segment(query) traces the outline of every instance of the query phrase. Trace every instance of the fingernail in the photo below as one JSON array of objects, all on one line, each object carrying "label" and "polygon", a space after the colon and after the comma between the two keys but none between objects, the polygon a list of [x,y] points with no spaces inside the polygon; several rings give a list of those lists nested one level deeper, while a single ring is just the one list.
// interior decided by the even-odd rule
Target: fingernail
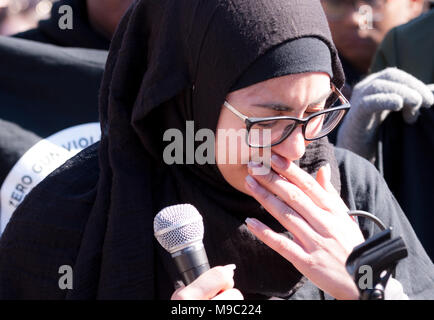
[{"label": "fingernail", "polygon": [[236,269],[236,265],[234,264],[231,264],[224,266],[229,269],[234,270]]},{"label": "fingernail", "polygon": [[245,221],[247,225],[253,227],[255,229],[259,227],[259,225],[256,219],[249,218],[248,217]]},{"label": "fingernail", "polygon": [[245,179],[248,185],[252,188],[256,188],[258,185],[258,184],[254,178],[249,175],[247,175]]},{"label": "fingernail", "polygon": [[281,157],[277,155],[273,154],[271,158],[272,164],[276,167],[280,169],[285,169],[287,165],[286,161]]},{"label": "fingernail", "polygon": [[263,164],[258,162],[252,161],[251,160],[248,164],[248,167],[251,168],[260,168],[262,165]]}]

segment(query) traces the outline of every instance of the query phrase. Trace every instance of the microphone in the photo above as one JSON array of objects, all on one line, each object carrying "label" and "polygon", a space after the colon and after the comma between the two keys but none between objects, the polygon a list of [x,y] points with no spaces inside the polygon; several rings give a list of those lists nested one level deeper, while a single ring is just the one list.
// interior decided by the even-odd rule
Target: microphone
[{"label": "microphone", "polygon": [[208,260],[202,240],[203,240],[204,230],[203,221],[202,217],[195,207],[190,204],[181,204],[164,208],[158,213],[154,219],[154,234],[157,240],[164,249],[170,253],[182,277],[184,284],[188,285],[203,273],[210,269]]}]

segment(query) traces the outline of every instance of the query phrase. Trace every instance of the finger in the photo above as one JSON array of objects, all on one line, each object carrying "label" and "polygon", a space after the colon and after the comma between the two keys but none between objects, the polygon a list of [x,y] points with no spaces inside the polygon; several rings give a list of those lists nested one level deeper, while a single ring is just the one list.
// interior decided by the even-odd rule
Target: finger
[{"label": "finger", "polygon": [[430,105],[434,104],[434,98],[432,93],[430,89],[427,85],[417,78],[410,74],[402,70],[395,68],[388,68],[383,71],[378,73],[378,79],[384,79],[393,82],[402,84],[412,89],[417,91],[421,96],[423,100],[423,105]]},{"label": "finger", "polygon": [[[310,226],[318,233],[323,235],[328,234],[328,226],[326,213],[334,212],[335,211],[331,208],[327,210],[323,209],[324,205],[320,206],[314,203],[312,199],[298,187],[294,184],[284,179],[273,171],[266,175],[260,175],[254,177],[260,185],[271,193],[276,195],[286,203],[291,208],[307,221]],[[283,215],[276,218],[283,224],[287,220],[286,216],[288,216],[284,210]],[[315,182],[321,190],[321,192],[326,193],[316,181]],[[326,199],[323,201],[330,201],[330,199]],[[278,211],[276,214],[281,215]]]},{"label": "finger", "polygon": [[216,296],[219,292],[228,290],[233,288],[234,284],[233,275],[234,277],[235,264],[222,267],[222,266],[212,268],[199,277],[189,285],[183,288],[177,289],[172,296],[172,300],[208,300]]},{"label": "finger", "polygon": [[[365,103],[365,107],[367,111],[374,112],[380,111],[386,109],[393,111],[399,111],[405,106],[419,109],[423,104],[423,98],[421,94],[416,90],[404,84],[394,82],[386,80],[380,79],[375,79],[372,83],[363,93],[365,99],[373,95],[381,94],[383,95],[379,97],[385,97],[383,102],[381,104],[377,103],[371,103],[369,104]],[[396,103],[395,97],[393,97],[389,104],[387,99],[389,95],[397,95],[402,98],[399,104]]]},{"label": "finger", "polygon": [[246,180],[246,186],[252,195],[272,216],[278,220],[281,225],[298,239],[305,248],[310,247],[312,239],[319,237],[314,230],[307,222],[304,218],[293,209],[266,189],[259,185],[253,177],[247,175]]},{"label": "finger", "polygon": [[[378,130],[381,124],[387,116],[392,110],[401,110],[403,105],[402,97],[397,94],[379,94],[371,95],[363,98],[363,102],[361,104],[351,108],[349,112],[338,131],[338,136],[337,143],[339,147],[346,148],[360,155],[369,160],[375,159],[375,149]],[[380,112],[372,112],[363,109],[366,105],[381,106],[385,109]]]},{"label": "finger", "polygon": [[[272,167],[276,172],[294,184],[306,194],[316,205],[325,210],[330,211],[335,209],[336,198],[330,196],[326,191],[312,176],[292,162],[274,153],[271,158]],[[294,207],[294,209],[298,211],[298,209]],[[268,178],[265,175],[264,179]],[[269,175],[268,180],[271,179]]]},{"label": "finger", "polygon": [[334,213],[338,213],[337,214],[341,213],[345,215],[347,215],[349,210],[347,206],[340,196],[338,192],[335,188],[331,182],[331,169],[330,164],[326,164],[325,166],[321,167],[318,171],[316,178],[316,179],[321,186],[330,194],[333,194],[338,197],[336,198],[339,203],[339,205],[343,210],[339,210]]},{"label": "finger", "polygon": [[347,206],[345,204],[340,197],[340,195],[331,182],[331,168],[329,163],[327,163],[327,164],[323,166],[318,170],[316,178],[317,181],[326,192],[329,193],[333,194],[339,197],[339,201],[340,199],[345,206]]},{"label": "finger", "polygon": [[282,256],[296,266],[301,265],[301,261],[306,261],[308,255],[302,247],[297,244],[293,241],[282,235],[275,232],[267,226],[258,220],[253,218],[246,219],[246,223],[249,229],[256,237]]},{"label": "finger", "polygon": [[317,173],[316,178],[317,182],[321,185],[322,188],[328,192],[337,192],[333,189],[335,188],[330,188],[329,183],[329,182],[331,178],[330,166],[331,165],[327,164],[326,165],[320,168]]},{"label": "finger", "polygon": [[235,289],[229,289],[219,294],[213,298],[211,299],[214,300],[244,300],[244,298],[242,294],[239,290]]}]

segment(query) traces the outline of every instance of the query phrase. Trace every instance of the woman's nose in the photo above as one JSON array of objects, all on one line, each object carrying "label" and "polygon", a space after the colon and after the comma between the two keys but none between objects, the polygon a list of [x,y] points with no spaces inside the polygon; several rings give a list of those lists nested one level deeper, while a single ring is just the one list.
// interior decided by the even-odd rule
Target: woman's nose
[{"label": "woman's nose", "polygon": [[286,139],[276,146],[272,147],[272,152],[276,153],[281,156],[291,161],[298,160],[303,156],[305,152],[306,142],[303,135],[302,131],[302,127],[300,124]]}]

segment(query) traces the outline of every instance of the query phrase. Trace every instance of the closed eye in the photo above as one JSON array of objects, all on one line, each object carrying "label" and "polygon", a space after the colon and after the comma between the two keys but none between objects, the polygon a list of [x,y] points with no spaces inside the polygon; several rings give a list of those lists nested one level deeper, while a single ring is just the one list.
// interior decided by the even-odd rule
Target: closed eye
[{"label": "closed eye", "polygon": [[275,126],[278,121],[274,120],[275,121],[269,121],[257,123],[257,125],[263,128],[271,128]]}]

